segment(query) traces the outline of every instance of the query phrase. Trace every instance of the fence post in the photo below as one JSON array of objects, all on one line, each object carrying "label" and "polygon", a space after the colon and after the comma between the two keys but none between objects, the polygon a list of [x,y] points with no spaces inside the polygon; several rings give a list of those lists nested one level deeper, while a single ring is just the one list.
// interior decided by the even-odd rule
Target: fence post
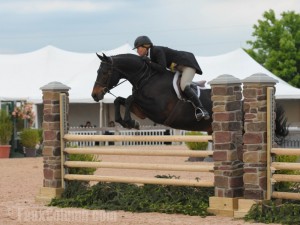
[{"label": "fence post", "polygon": [[213,144],[214,173],[215,197],[210,197],[209,211],[218,215],[233,216],[234,212],[237,207],[237,197],[243,196],[243,173],[242,150],[242,134],[243,128],[241,80],[230,75],[222,75],[209,82],[212,88],[213,116],[213,121],[212,125],[213,133]]},{"label": "fence post", "polygon": [[59,197],[63,190],[61,179],[61,151],[60,128],[60,93],[64,93],[68,96],[69,87],[59,82],[51,82],[41,88],[43,95],[43,126],[42,124],[43,132],[43,164],[44,162],[43,170],[44,176],[43,183],[43,187],[41,187],[38,196],[36,196],[36,201],[47,202],[51,201],[51,199],[55,197]]},{"label": "fence post", "polygon": [[[244,164],[244,199],[252,199],[263,200],[267,198],[267,125],[267,87],[274,87],[278,81],[270,77],[265,74],[257,73],[243,80],[244,110],[245,121],[244,128],[245,131],[243,139],[244,145],[244,152],[243,156]],[[272,101],[276,101],[273,98]]]}]

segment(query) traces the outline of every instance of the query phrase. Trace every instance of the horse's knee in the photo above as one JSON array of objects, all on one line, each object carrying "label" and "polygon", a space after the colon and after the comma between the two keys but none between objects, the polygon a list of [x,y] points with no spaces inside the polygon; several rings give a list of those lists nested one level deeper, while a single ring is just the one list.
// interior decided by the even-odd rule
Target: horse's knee
[{"label": "horse's knee", "polygon": [[114,100],[114,104],[120,104],[122,101],[122,97],[118,97]]},{"label": "horse's knee", "polygon": [[130,106],[132,103],[134,99],[135,98],[131,95],[129,96],[125,99],[125,105],[126,105]]}]

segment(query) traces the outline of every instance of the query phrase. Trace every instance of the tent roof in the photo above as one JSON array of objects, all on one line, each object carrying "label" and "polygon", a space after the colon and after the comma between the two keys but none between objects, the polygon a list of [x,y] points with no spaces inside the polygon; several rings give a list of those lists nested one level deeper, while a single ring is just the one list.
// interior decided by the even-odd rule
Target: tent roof
[{"label": "tent roof", "polygon": [[296,88],[292,86],[275,75],[262,66],[258,63],[246,53],[243,49],[240,48],[225,54],[209,57],[201,57],[197,56],[196,58],[200,66],[204,72],[202,76],[195,76],[195,80],[203,80],[210,81],[223,74],[227,74],[232,75],[242,80],[254,74],[258,73],[262,73],[267,75],[277,80],[278,82],[276,85],[276,99],[300,99],[300,89]]},{"label": "tent roof", "polygon": [[[96,72],[99,67],[100,62],[95,53],[78,53],[66,51],[52,46],[47,46],[38,50],[32,52],[20,54],[4,54],[0,55],[0,66],[1,70],[0,75],[1,79],[0,100],[19,100],[26,99],[29,101],[38,102],[42,102],[42,94],[40,87],[54,81],[60,82],[70,87],[70,102],[94,102],[90,95],[96,76]],[[255,73],[264,73],[274,78],[279,81],[276,86],[276,98],[291,99],[300,99],[300,90],[291,86],[279,78],[274,75],[256,62],[245,52],[241,48],[226,54],[210,57],[196,57],[201,67],[204,72],[202,76],[195,76],[195,80],[203,80],[210,81],[220,75],[225,74],[229,74],[241,79],[243,79]],[[111,91],[114,95],[126,97],[131,94],[131,86],[129,82],[125,82]],[[136,53],[128,43],[115,49],[108,51],[100,51],[108,55],[115,55],[125,53]],[[108,94],[104,98],[103,102],[108,103],[113,102],[114,97]]]}]

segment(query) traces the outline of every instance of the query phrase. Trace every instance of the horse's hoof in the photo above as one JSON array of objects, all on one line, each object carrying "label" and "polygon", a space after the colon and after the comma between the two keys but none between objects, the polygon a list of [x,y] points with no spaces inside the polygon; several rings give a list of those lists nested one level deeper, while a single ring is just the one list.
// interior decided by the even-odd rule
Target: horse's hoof
[{"label": "horse's hoof", "polygon": [[135,121],[134,128],[135,129],[139,130],[140,129],[140,125],[138,121]]}]

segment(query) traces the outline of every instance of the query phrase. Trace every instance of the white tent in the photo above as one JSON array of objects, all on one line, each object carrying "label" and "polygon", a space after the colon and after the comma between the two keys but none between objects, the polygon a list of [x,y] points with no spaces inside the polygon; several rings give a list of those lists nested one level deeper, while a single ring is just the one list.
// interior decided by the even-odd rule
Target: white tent
[{"label": "white tent", "polygon": [[263,73],[279,81],[276,85],[276,99],[300,99],[300,89],[294,87],[289,84],[276,76],[258,63],[252,58],[241,48],[234,51],[224,54],[216,56],[208,57],[196,57],[199,64],[203,71],[203,76],[195,76],[195,79],[199,80],[203,79],[209,81],[215,78],[220,75],[225,74],[232,75],[242,80],[256,73]]},{"label": "white tent", "polygon": [[[100,62],[95,53],[76,53],[62,50],[52,46],[48,46],[33,52],[21,54],[9,55],[0,55],[0,75],[1,79],[0,100],[21,100],[25,99],[31,101],[39,103],[42,101],[42,93],[40,88],[50,82],[57,81],[71,87],[70,94],[70,102],[93,102],[91,95],[92,88],[95,81]],[[125,53],[132,53],[136,54],[128,44],[109,51],[100,51],[108,55],[113,55]],[[121,92],[126,92],[121,94],[127,94],[127,91],[132,89],[128,83],[130,89],[122,88]],[[106,96],[107,100],[112,101],[110,96]]]},{"label": "white tent", "polygon": [[[95,53],[76,53],[62,50],[52,46],[47,46],[36,51],[22,54],[4,54],[0,55],[0,75],[1,79],[0,100],[15,99],[17,100],[24,99],[35,102],[42,102],[42,96],[41,87],[53,81],[57,81],[71,87],[70,94],[70,102],[93,102],[91,95],[92,89],[100,63],[100,61]],[[255,73],[264,73],[280,81],[276,86],[276,98],[281,99],[300,99],[300,90],[291,86],[279,78],[274,75],[256,62],[245,52],[241,49],[236,50],[222,55],[210,57],[196,57],[203,71],[203,76],[195,76],[195,80],[204,80],[209,81],[223,74],[229,74],[241,79],[243,79]],[[131,92],[131,86],[129,82],[125,82],[111,92],[117,96],[127,97]],[[111,51],[101,51],[97,53],[103,52],[108,55],[114,55],[124,53],[131,53],[136,54],[130,45],[126,44]],[[109,103],[113,101],[114,97],[107,94],[103,102]]]}]

